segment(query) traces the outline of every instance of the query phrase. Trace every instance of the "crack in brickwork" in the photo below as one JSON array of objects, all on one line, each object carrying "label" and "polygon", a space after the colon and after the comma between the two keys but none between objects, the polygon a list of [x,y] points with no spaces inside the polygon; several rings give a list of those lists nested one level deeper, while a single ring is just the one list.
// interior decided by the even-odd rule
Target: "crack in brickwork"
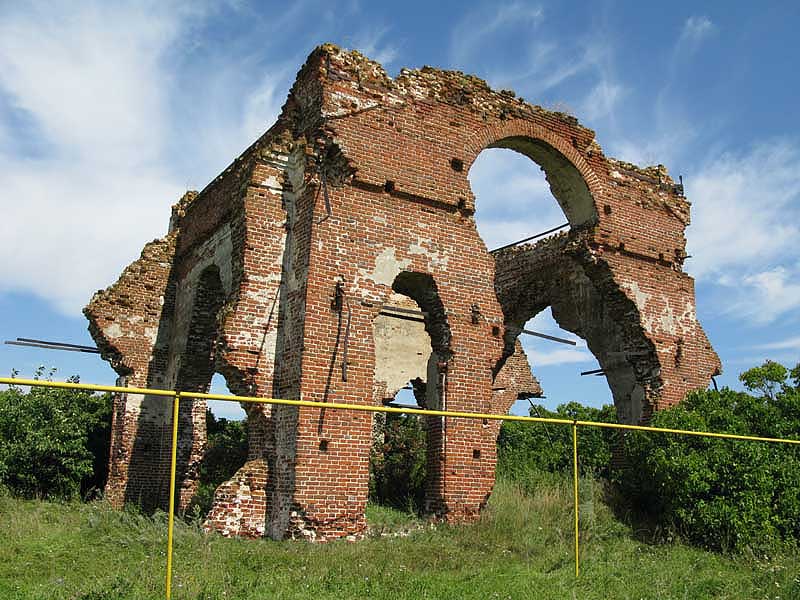
[{"label": "crack in brickwork", "polygon": [[[313,51],[297,77],[277,122],[201,192],[188,192],[173,208],[168,236],[152,242],[112,287],[97,293],[84,311],[101,352],[128,385],[204,390],[218,371],[235,394],[361,404],[391,399],[408,372],[415,371],[415,393],[427,405],[462,411],[505,413],[516,399],[542,395],[517,337],[524,322],[549,305],[560,326],[584,338],[606,372],[622,420],[644,423],[653,411],[680,401],[688,390],[704,387],[721,366],[696,318],[693,282],[682,270],[690,205],[662,167],[641,168],[605,157],[591,132],[573,117],[534,106],[508,92],[496,92],[474,76],[434,69],[402,70],[395,79],[363,55],[326,44]],[[373,419],[368,413],[248,405],[248,463],[217,491],[205,528],[228,535],[323,540],[364,535]],[[475,200],[466,174],[480,152],[492,147],[513,149],[538,162],[571,226],[568,233],[491,255],[478,234],[473,216]],[[428,511],[454,523],[476,519],[494,485],[498,424],[459,419],[428,419]],[[115,398],[108,497],[115,506],[134,501],[147,508],[166,507],[170,411],[163,399],[124,395]],[[179,508],[187,506],[196,487],[197,466],[205,444],[204,403],[186,401],[181,413]],[[422,329],[386,326],[386,310],[400,293],[425,313]],[[393,349],[415,356],[399,365],[396,377],[384,356]]]}]

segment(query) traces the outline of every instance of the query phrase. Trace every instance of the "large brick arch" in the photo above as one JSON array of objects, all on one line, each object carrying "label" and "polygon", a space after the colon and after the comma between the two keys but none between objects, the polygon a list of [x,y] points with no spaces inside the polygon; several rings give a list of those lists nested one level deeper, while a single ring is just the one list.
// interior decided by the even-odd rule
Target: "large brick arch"
[{"label": "large brick arch", "polygon": [[[562,326],[586,338],[605,370],[624,419],[645,421],[651,411],[680,401],[688,390],[705,386],[720,364],[695,317],[693,282],[682,270],[690,205],[662,167],[641,168],[605,157],[588,129],[571,116],[542,109],[506,92],[496,92],[477,77],[425,67],[389,77],[378,63],[327,44],[314,50],[299,73],[277,122],[200,193],[190,193],[174,207],[169,236],[150,244],[114,285],[94,297],[85,312],[95,341],[120,375],[135,385],[172,386],[187,303],[181,299],[198,284],[192,277],[211,261],[219,265],[226,294],[218,315],[215,363],[234,392],[326,402],[373,403],[388,375],[376,366],[376,317],[390,311],[397,292],[414,299],[423,312],[443,312],[449,336],[427,378],[438,380],[442,405],[450,410],[504,413],[516,398],[541,394],[516,337],[521,321],[549,305]],[[227,535],[294,537],[319,541],[363,534],[373,420],[367,414],[285,406],[248,410],[249,463],[220,489],[207,527]],[[474,224],[474,201],[466,174],[477,156],[486,147],[508,147],[524,153],[544,167],[553,192],[572,224],[568,234],[490,255]],[[458,418],[431,429],[436,491],[429,496],[429,510],[450,522],[476,519],[494,484],[497,426]],[[156,433],[168,427],[168,413],[137,399],[121,397],[115,406],[113,461],[108,495],[120,505],[131,485],[129,468],[143,421]],[[180,443],[201,449],[203,432],[197,426]],[[165,463],[156,459],[136,463],[159,478]],[[434,281],[438,305],[428,304],[420,290],[429,289]],[[155,492],[143,486],[141,502],[161,503]]]},{"label": "large brick arch", "polygon": [[470,169],[475,160],[482,151],[489,148],[507,148],[525,155],[542,167],[548,177],[553,177],[552,171],[561,168],[568,171],[568,177],[578,179],[585,188],[585,193],[581,195],[579,212],[565,208],[566,198],[560,193],[554,191],[554,195],[568,219],[571,226],[592,225],[599,222],[602,209],[602,199],[605,195],[601,180],[571,142],[559,133],[529,120],[514,119],[491,126],[487,126],[475,132],[467,138],[464,149],[466,171]]}]

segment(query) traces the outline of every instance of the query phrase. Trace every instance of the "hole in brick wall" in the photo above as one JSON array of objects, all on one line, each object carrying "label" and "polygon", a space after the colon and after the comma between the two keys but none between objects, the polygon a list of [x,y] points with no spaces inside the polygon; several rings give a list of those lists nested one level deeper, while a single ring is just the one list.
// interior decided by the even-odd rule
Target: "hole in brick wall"
[{"label": "hole in brick wall", "polygon": [[395,182],[393,181],[387,180],[384,185],[384,191],[388,193],[391,193],[395,191]]},{"label": "hole in brick wall", "polygon": [[464,168],[464,164],[462,160],[458,158],[452,158],[450,163],[453,170],[457,172],[462,172]]},{"label": "hole in brick wall", "polygon": [[328,440],[320,440],[319,446],[319,450],[322,452],[327,452],[328,450],[329,444]]},{"label": "hole in brick wall", "polygon": [[473,449],[473,459],[477,459],[476,460],[481,458],[481,451],[478,449]]},{"label": "hole in brick wall", "polygon": [[[225,419],[229,421],[244,421],[247,417],[246,413],[240,403],[221,400],[208,400],[207,407],[216,419]],[[209,393],[224,395],[233,395],[228,387],[224,377],[219,373],[214,373],[209,387]]]},{"label": "hole in brick wall", "polygon": [[552,194],[544,173],[534,161],[522,154],[511,149],[489,148],[480,153],[469,169],[468,177],[472,190],[476,197],[474,218],[478,231],[490,250],[556,227],[564,223],[567,219]]},{"label": "hole in brick wall", "polygon": [[580,376],[580,372],[601,367],[586,345],[585,341],[579,339],[575,333],[565,329],[554,317],[552,308],[546,308],[524,324],[526,329],[561,338],[577,341],[578,346],[569,346],[538,339],[532,336],[521,335],[519,339],[532,367],[533,374],[541,387],[542,392],[518,395],[510,410],[510,414],[537,416],[545,416],[536,412],[538,408],[532,411],[531,404],[553,411],[560,405],[576,401],[581,404],[596,406],[614,403],[606,377]]},{"label": "hole in brick wall", "polygon": [[[427,467],[427,418],[412,414],[387,413],[373,415],[373,442],[370,457],[370,502],[406,511],[411,507],[420,513],[425,503],[425,475]],[[384,403],[396,407],[405,407],[417,408],[423,406],[426,389],[426,383],[419,377],[409,382],[396,393],[394,397],[384,399]]]},{"label": "hole in brick wall", "polygon": [[603,210],[604,214],[609,215],[612,213],[612,209],[610,205],[606,204],[605,204],[603,208]]},{"label": "hole in brick wall", "polygon": [[492,326],[492,336],[495,337],[499,337],[500,335],[500,327],[495,325],[496,326]]},{"label": "hole in brick wall", "polygon": [[[375,362],[374,379],[380,395],[375,399],[391,406],[441,410],[448,362],[453,354],[450,349],[451,331],[435,278],[428,273],[401,271],[392,283],[393,292],[386,303],[387,309],[376,316],[373,322]],[[443,418],[428,416],[390,414],[374,417],[371,495],[372,501],[404,510],[411,506],[420,511],[430,508],[435,501],[441,469],[439,461],[444,459],[443,438]]]}]

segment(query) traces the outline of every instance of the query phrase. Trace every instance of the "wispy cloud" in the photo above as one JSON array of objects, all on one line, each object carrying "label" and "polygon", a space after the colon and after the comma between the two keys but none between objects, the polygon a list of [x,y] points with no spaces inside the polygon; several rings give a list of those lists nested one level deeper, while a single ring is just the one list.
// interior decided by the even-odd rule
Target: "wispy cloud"
[{"label": "wispy cloud", "polygon": [[663,74],[655,91],[645,102],[642,111],[649,114],[648,126],[639,130],[635,137],[629,132],[623,133],[616,131],[607,145],[616,157],[641,165],[659,164],[673,165],[704,135],[707,139],[720,126],[706,120],[702,130],[696,126],[697,118],[691,115],[691,109],[687,105],[684,91],[680,89],[679,73],[689,65],[704,41],[716,31],[716,26],[706,16],[689,16],[677,34],[665,61],[660,67]]},{"label": "wispy cloud", "polygon": [[483,52],[489,38],[509,27],[520,28],[532,28],[539,24],[545,14],[541,6],[529,6],[520,2],[501,4],[487,4],[469,13],[465,17],[453,30],[451,37],[451,57],[457,65],[462,65],[470,61],[476,53]]},{"label": "wispy cloud", "polygon": [[391,28],[384,26],[372,26],[367,29],[363,29],[355,34],[349,42],[353,49],[356,49],[369,58],[376,61],[385,67],[390,65],[395,61],[399,54],[397,46],[386,42],[385,39]]},{"label": "wispy cloud", "polygon": [[782,340],[754,346],[753,349],[766,350],[795,350],[800,351],[800,336],[794,336]]},{"label": "wispy cloud", "polygon": [[697,278],[699,283],[716,287],[722,311],[736,315],[753,324],[761,325],[772,322],[800,307],[800,265],[796,264],[797,254],[791,251],[800,237],[800,190],[797,186],[797,175],[800,171],[800,146],[788,140],[772,140],[756,145],[740,154],[725,154],[709,162],[687,179],[687,192],[692,202],[692,224],[687,230],[688,249],[692,257],[687,264],[688,271]]},{"label": "wispy cloud", "polygon": [[754,325],[766,325],[791,312],[800,308],[800,271],[790,270],[780,265],[767,270],[755,272],[737,277],[726,275],[719,279],[718,283],[725,288],[728,301],[724,304],[723,312],[731,313],[745,319]]},{"label": "wispy cloud", "polygon": [[775,260],[787,257],[787,249],[792,248],[800,237],[800,189],[797,184],[800,171],[800,146],[788,140],[773,140],[758,144],[739,154],[728,153],[710,161],[687,179],[687,193],[692,202],[692,223],[687,231],[689,252],[693,257],[688,264],[689,271],[698,278],[747,266],[756,269],[771,265]]},{"label": "wispy cloud", "polygon": [[687,44],[696,44],[705,39],[715,31],[716,27],[707,16],[691,16],[686,19],[678,41],[678,47],[683,47]]},{"label": "wispy cloud", "polygon": [[617,107],[620,100],[624,97],[626,90],[622,85],[603,78],[592,88],[583,102],[581,108],[581,116],[591,122],[607,116],[613,113]]},{"label": "wispy cloud", "polygon": [[168,206],[183,190],[162,165],[169,81],[162,74],[160,62],[167,50],[179,41],[182,29],[192,22],[192,11],[159,11],[157,6],[108,8],[101,5],[87,6],[80,11],[69,5],[35,6],[6,9],[0,22],[0,85],[17,110],[0,114],[0,120],[13,130],[20,111],[36,126],[43,152],[31,158],[20,151],[18,135],[2,146],[6,156],[0,169],[4,200],[4,218],[0,227],[4,241],[0,270],[3,289],[30,291],[53,300],[61,310],[76,314],[92,290],[108,283],[144,240],[163,233]]}]

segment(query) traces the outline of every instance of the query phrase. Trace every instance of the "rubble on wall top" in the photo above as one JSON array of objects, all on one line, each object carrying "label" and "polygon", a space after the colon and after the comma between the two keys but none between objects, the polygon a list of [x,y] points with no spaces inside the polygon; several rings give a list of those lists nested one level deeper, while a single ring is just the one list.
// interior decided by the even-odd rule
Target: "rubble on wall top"
[{"label": "rubble on wall top", "polygon": [[333,44],[322,44],[311,54],[322,53],[331,61],[324,68],[326,76],[333,80],[344,80],[351,76],[357,81],[360,88],[386,93],[392,93],[418,101],[431,100],[461,106],[471,107],[475,110],[494,114],[502,118],[524,118],[532,115],[549,116],[583,130],[590,139],[594,139],[594,131],[581,125],[576,117],[562,112],[548,110],[538,105],[529,104],[510,90],[493,90],[486,81],[474,75],[427,66],[418,69],[402,68],[397,78],[392,78],[379,63],[368,58],[356,50],[345,50]]},{"label": "rubble on wall top", "polygon": [[673,185],[674,181],[668,173],[667,168],[661,164],[642,167],[622,160],[611,158],[607,158],[608,162],[614,167],[622,171],[626,171],[639,176],[649,179],[651,183]]}]

